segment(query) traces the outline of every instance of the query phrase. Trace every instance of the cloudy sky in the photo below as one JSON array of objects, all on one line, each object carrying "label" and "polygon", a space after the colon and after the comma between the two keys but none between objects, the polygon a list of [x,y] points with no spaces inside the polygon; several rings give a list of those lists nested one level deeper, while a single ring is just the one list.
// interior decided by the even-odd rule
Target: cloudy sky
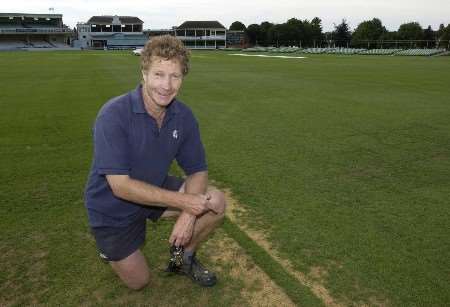
[{"label": "cloudy sky", "polygon": [[319,0],[315,1],[297,0],[220,0],[193,0],[189,1],[173,0],[57,0],[0,0],[1,13],[48,13],[50,8],[54,8],[54,13],[63,14],[63,22],[73,28],[77,22],[85,22],[93,15],[119,15],[136,16],[144,21],[144,28],[156,29],[169,28],[178,25],[187,20],[217,20],[228,28],[233,21],[239,20],[246,25],[268,21],[275,23],[281,23],[292,17],[310,20],[316,16],[322,19],[324,31],[332,30],[335,24],[339,24],[342,19],[346,19],[352,30],[362,21],[378,17],[389,30],[397,30],[400,24],[412,21],[417,21],[424,27],[430,25],[436,30],[442,22],[446,25],[450,23],[450,0],[376,0],[372,1],[344,0]]}]

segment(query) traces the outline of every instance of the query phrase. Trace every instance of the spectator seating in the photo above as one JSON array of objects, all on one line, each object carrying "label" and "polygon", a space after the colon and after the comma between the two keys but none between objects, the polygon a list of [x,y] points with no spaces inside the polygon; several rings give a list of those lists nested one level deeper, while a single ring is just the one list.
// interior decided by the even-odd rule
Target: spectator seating
[{"label": "spectator seating", "polygon": [[303,50],[302,49],[302,53],[313,54],[321,54],[325,53],[334,48],[308,48]]},{"label": "spectator seating", "polygon": [[255,47],[251,48],[247,48],[242,50],[244,52],[267,52],[269,47]]},{"label": "spectator seating", "polygon": [[428,56],[444,54],[449,54],[445,49],[409,49],[405,50],[399,49],[370,49],[370,50],[358,48],[344,48],[340,47],[336,48],[308,48],[304,49],[297,47],[254,47],[241,50],[244,52],[262,52],[285,53],[291,53],[322,54],[356,55],[392,55],[415,56]]},{"label": "spectator seating", "polygon": [[53,48],[54,46],[48,42],[47,41],[39,40],[34,40],[30,42],[31,46],[35,48]]},{"label": "spectator seating", "polygon": [[25,41],[13,40],[0,40],[0,50],[12,50],[29,47],[26,43]]},{"label": "spectator seating", "polygon": [[330,50],[326,53],[335,54],[346,55],[350,55],[357,54],[366,50],[366,49],[348,48],[335,48]]},{"label": "spectator seating", "polygon": [[297,52],[301,50],[300,48],[295,46],[296,47],[281,47],[270,50],[270,52],[287,53],[292,53]]},{"label": "spectator seating", "polygon": [[395,54],[395,55],[404,56],[430,56],[439,54],[445,52],[445,49],[410,49],[406,50],[403,50],[396,53]]},{"label": "spectator seating", "polygon": [[359,54],[364,55],[392,55],[400,51],[402,51],[402,49],[369,49],[371,50],[366,50],[359,52]]}]

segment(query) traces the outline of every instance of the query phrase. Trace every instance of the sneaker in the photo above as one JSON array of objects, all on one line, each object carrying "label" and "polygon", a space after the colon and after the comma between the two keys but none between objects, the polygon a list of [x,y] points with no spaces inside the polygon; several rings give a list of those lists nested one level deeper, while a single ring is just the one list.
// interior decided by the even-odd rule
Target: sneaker
[{"label": "sneaker", "polygon": [[183,257],[184,251],[183,247],[181,247],[171,246],[170,251],[170,257],[168,265],[165,271],[171,273],[179,273],[181,268],[183,264]]},{"label": "sneaker", "polygon": [[194,253],[192,257],[190,265],[183,263],[179,269],[179,273],[186,275],[192,279],[196,283],[204,287],[209,287],[213,286],[217,283],[217,279],[214,273],[205,268],[197,259]]}]

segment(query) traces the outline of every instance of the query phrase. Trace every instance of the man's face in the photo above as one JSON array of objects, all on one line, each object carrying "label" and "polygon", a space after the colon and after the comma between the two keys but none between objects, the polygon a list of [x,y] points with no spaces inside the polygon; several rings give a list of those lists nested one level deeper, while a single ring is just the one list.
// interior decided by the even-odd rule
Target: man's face
[{"label": "man's face", "polygon": [[150,67],[147,71],[142,72],[144,81],[143,88],[149,101],[146,102],[158,107],[166,107],[173,99],[177,94],[181,86],[183,79],[182,67],[179,61],[175,59],[169,60],[155,56],[152,59]]}]

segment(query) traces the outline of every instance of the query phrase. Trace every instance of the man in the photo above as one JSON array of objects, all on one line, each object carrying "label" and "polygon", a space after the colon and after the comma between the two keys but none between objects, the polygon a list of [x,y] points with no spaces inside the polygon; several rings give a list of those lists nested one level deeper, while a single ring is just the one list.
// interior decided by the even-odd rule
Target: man
[{"label": "man", "polygon": [[[85,195],[90,225],[102,258],[108,261],[121,280],[131,289],[142,289],[149,281],[149,269],[145,258],[140,249],[145,240],[146,220],[173,217],[177,218],[169,239],[171,246],[183,247],[182,263],[170,266],[171,270],[188,276],[201,286],[214,286],[217,277],[199,263],[195,252],[198,246],[223,220],[225,208],[224,194],[216,190],[207,191],[208,176],[204,149],[201,141],[197,122],[190,109],[175,98],[188,71],[189,53],[180,40],[170,36],[155,37],[147,43],[141,55],[142,84],[133,91],[112,99],[101,108],[96,120],[94,130],[94,156]],[[186,174],[185,180],[167,175],[173,159],[177,162]]]}]

